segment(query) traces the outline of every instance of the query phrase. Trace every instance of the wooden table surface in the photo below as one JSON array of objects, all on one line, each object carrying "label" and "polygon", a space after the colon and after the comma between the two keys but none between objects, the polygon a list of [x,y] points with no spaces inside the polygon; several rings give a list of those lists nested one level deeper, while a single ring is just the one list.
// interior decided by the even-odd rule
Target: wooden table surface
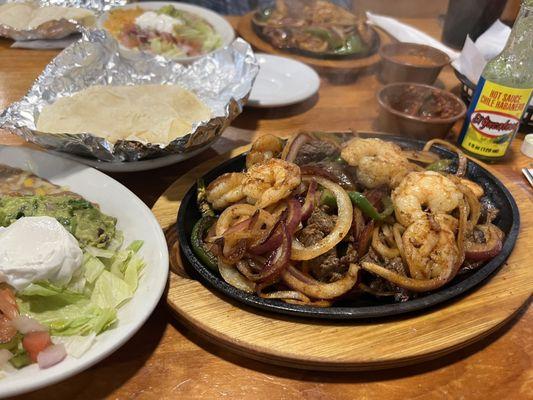
[{"label": "wooden table surface", "polygon": [[[530,365],[533,352],[533,312],[526,307],[502,329],[479,342],[455,353],[431,362],[392,370],[352,373],[325,373],[282,368],[243,358],[206,341],[175,318],[162,300],[153,315],[134,337],[114,354],[87,371],[58,384],[20,397],[27,399],[97,399],[102,398],[213,399],[217,398],[286,399],[300,398],[307,399],[518,399],[533,399],[533,370]],[[248,142],[260,131],[286,135],[302,129],[343,129],[378,130],[376,92],[380,85],[373,70],[368,70],[355,80],[350,77],[322,77],[320,92],[304,103],[286,108],[266,110],[246,109],[211,150],[183,163],[153,171],[111,175],[128,187],[150,206],[167,187],[182,174],[205,158]],[[10,42],[0,39],[0,110],[23,96],[45,65],[56,55],[57,51],[44,51],[9,49]],[[512,153],[508,160],[493,167],[511,179],[527,192],[531,201],[533,192],[521,174],[520,169],[532,162],[518,151],[524,135],[519,135],[512,147]],[[439,38],[441,28],[436,18],[403,20]],[[442,72],[436,85],[458,92],[459,86],[450,68]],[[0,144],[21,145],[21,140],[0,130]],[[518,206],[523,209],[533,206],[530,202]]]}]

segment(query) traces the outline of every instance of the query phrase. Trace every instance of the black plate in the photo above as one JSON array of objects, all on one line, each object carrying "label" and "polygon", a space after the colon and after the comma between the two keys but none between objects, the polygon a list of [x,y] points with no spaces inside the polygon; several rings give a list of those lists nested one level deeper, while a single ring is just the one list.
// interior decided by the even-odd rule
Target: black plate
[{"label": "black plate", "polygon": [[372,44],[369,50],[363,53],[343,54],[337,54],[333,52],[325,52],[319,53],[306,50],[295,47],[278,47],[273,44],[268,36],[263,33],[263,26],[255,23],[255,15],[251,22],[254,32],[264,41],[273,47],[278,50],[313,58],[329,60],[349,60],[362,59],[371,56],[377,52],[380,46],[381,41],[379,35],[373,27],[370,27],[372,36],[371,40]]},{"label": "black plate", "polygon": [[[500,211],[495,223],[506,234],[502,250],[498,255],[476,271],[460,275],[447,285],[435,292],[401,303],[369,298],[355,301],[345,304],[339,303],[329,308],[319,308],[288,304],[279,300],[265,299],[239,290],[228,284],[217,274],[213,272],[199,261],[192,250],[190,243],[190,235],[194,224],[200,217],[196,202],[196,184],[191,187],[182,200],[177,219],[177,228],[182,254],[205,283],[233,299],[250,306],[277,313],[305,317],[327,319],[358,319],[396,315],[425,309],[451,299],[479,284],[486,279],[501,266],[510,254],[515,244],[519,229],[519,212],[515,201],[510,193],[500,181],[489,172],[474,162],[468,161],[467,177],[483,186],[486,194]],[[240,155],[225,162],[204,175],[204,179],[207,184],[223,173],[242,171],[245,166],[245,155]],[[394,141],[404,148],[421,149],[425,142],[400,137],[387,136],[387,140]],[[445,149],[434,146],[432,150],[444,158],[457,159],[455,154]]]}]

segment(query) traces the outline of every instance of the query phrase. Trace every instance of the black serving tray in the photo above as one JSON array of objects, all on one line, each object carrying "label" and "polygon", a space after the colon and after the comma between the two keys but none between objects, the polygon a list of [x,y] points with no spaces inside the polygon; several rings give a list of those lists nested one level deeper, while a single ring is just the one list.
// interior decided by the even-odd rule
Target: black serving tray
[{"label": "black serving tray", "polygon": [[[482,283],[502,265],[511,253],[517,239],[519,228],[519,213],[515,200],[502,182],[488,171],[476,163],[468,160],[466,176],[484,187],[485,193],[500,211],[494,223],[506,234],[502,250],[497,256],[475,271],[456,276],[450,283],[436,291],[423,294],[417,298],[400,303],[367,297],[356,300],[339,302],[328,308],[321,308],[288,304],[280,300],[261,298],[254,294],[247,293],[237,289],[225,282],[220,276],[201,263],[191,248],[190,237],[193,226],[200,217],[196,202],[196,184],[189,189],[182,200],[177,219],[178,236],[184,260],[190,264],[192,274],[197,276],[200,281],[228,297],[246,305],[279,314],[285,314],[302,317],[337,320],[352,320],[391,316],[428,309],[436,305],[452,299]],[[206,174],[203,178],[207,185],[223,173],[242,171],[245,167],[245,155],[240,155],[226,161]],[[403,137],[385,136],[385,140],[393,141],[405,149],[423,149],[424,142]],[[446,149],[433,146],[432,151],[443,157],[457,160],[456,154]]]}]

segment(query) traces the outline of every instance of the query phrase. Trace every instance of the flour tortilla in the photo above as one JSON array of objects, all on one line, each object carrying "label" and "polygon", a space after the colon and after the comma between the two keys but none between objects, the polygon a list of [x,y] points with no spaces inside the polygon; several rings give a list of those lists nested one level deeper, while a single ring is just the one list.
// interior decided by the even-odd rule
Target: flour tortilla
[{"label": "flour tortilla", "polygon": [[88,9],[54,6],[39,7],[36,3],[7,3],[0,6],[0,24],[5,25],[18,30],[29,30],[34,29],[45,23],[63,19],[70,20],[74,20],[86,26],[93,26],[95,23],[95,16],[93,12]]},{"label": "flour tortilla", "polygon": [[141,142],[166,145],[175,139],[191,132],[193,123],[210,120],[211,114],[210,110],[194,93],[175,85],[140,85],[138,86],[93,86],[74,94],[73,96],[60,98],[54,103],[44,107],[37,121],[37,130],[49,133],[90,133],[104,138],[113,143],[119,140],[136,140]]}]

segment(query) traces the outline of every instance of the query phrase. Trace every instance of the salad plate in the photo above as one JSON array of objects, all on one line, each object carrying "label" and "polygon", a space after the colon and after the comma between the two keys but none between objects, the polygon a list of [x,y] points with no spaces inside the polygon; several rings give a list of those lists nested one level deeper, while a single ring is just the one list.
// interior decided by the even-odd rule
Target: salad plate
[{"label": "salad plate", "polygon": [[115,323],[96,337],[89,349],[77,358],[69,354],[62,362],[45,369],[40,369],[35,363],[18,370],[10,369],[2,372],[0,383],[0,397],[17,395],[56,383],[88,368],[106,357],[119,348],[137,332],[155,308],[165,288],[168,274],[168,250],[162,230],[148,207],[128,189],[108,176],[92,168],[42,152],[20,147],[0,147],[0,159],[2,165],[27,171],[60,187],[78,194],[91,203],[98,204],[101,212],[117,219],[117,228],[124,234],[124,244],[142,240],[143,245],[138,254],[145,263],[140,275],[137,287],[128,301],[118,308]]},{"label": "salad plate", "polygon": [[[195,23],[207,23],[208,28],[202,27],[195,28],[194,23],[189,24],[191,29],[185,32],[185,36],[199,36],[195,42],[201,42],[203,48],[207,41],[216,41],[211,38],[202,36],[206,29],[212,29],[214,35],[218,35],[216,43],[209,45],[206,51],[202,52],[204,54],[192,55],[175,54],[168,56],[175,60],[184,63],[190,63],[211,52],[228,45],[232,42],[235,37],[234,31],[231,25],[223,17],[208,9],[194,5],[176,2],[165,2],[155,1],[153,2],[135,2],[113,10],[102,15],[97,21],[97,27],[101,29],[108,29],[110,25],[109,22],[113,12],[131,12],[138,9],[142,12],[154,12],[158,13],[164,7],[173,7],[178,13],[183,12],[185,16],[180,19],[184,20],[188,16],[192,18],[197,18],[199,22]],[[132,45],[126,46],[126,42],[117,37],[117,32],[111,32],[118,40],[123,49],[135,52],[140,51]],[[148,38],[146,43],[150,45],[150,52],[162,53],[158,50],[162,50],[158,44],[151,45],[152,38]],[[163,29],[169,31],[160,23],[154,21],[153,26],[157,28],[157,32],[161,33]],[[135,23],[133,35],[138,36],[143,36],[142,42],[146,42],[144,33],[137,33],[136,29],[140,26]],[[129,16],[118,16],[118,23],[122,23],[122,19],[129,19]],[[180,42],[180,37],[176,33],[173,42]],[[168,32],[162,36],[168,39]],[[168,21],[167,14],[163,17]],[[128,45],[133,43],[128,41]]]},{"label": "salad plate", "polygon": [[260,66],[260,69],[255,81],[248,101],[247,106],[261,108],[286,106],[303,101],[312,96],[318,91],[320,84],[320,80],[318,74],[310,67],[298,61],[289,58],[259,53],[255,53]]}]

